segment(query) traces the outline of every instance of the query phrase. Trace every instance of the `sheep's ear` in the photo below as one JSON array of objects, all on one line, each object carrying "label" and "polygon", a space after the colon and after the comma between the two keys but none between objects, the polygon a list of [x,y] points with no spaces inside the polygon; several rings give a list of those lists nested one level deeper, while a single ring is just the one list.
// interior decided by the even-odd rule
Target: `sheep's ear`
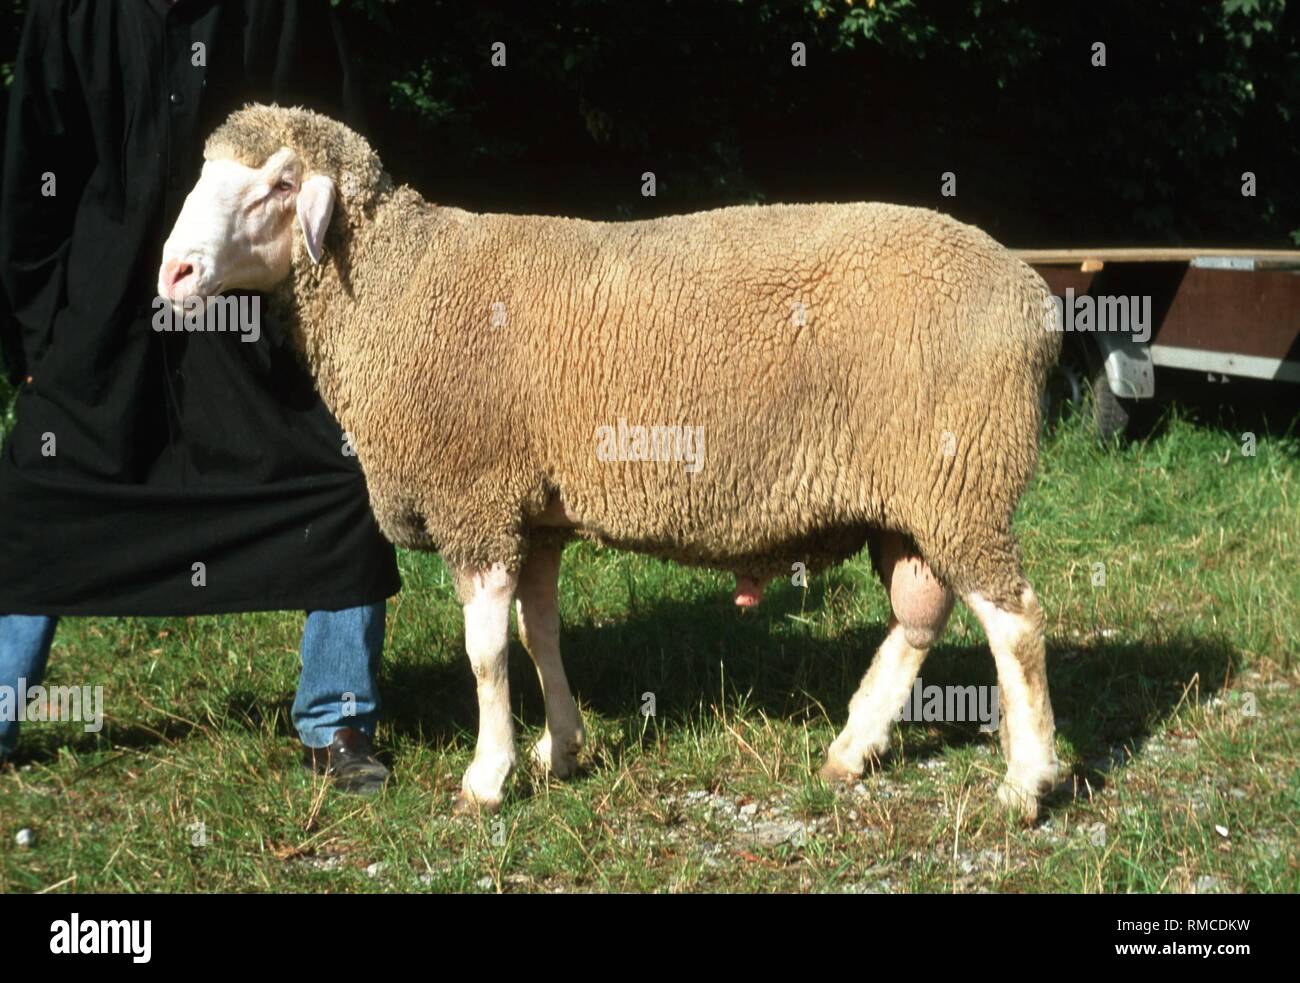
[{"label": "sheep's ear", "polygon": [[315,265],[321,262],[324,237],[332,214],[335,193],[333,181],[328,176],[314,175],[304,180],[297,197],[296,213],[304,235],[309,256]]}]

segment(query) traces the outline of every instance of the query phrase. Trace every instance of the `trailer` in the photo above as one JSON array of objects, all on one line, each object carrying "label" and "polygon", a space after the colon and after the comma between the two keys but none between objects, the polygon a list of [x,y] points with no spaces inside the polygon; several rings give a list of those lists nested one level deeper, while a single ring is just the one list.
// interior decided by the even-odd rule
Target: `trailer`
[{"label": "trailer", "polygon": [[[1172,372],[1194,372],[1224,381],[1234,378],[1300,383],[1300,251],[1204,248],[1016,249],[1015,253],[1044,277],[1066,318],[1056,326],[1067,331],[1061,361],[1046,398],[1053,406],[1092,397],[1094,419],[1103,438],[1127,434],[1142,403],[1156,399],[1163,377]],[[1072,324],[1070,299],[1092,313],[1081,326]],[[1125,325],[1113,323],[1118,313],[1128,317]],[[1142,324],[1143,309],[1150,320]]]}]

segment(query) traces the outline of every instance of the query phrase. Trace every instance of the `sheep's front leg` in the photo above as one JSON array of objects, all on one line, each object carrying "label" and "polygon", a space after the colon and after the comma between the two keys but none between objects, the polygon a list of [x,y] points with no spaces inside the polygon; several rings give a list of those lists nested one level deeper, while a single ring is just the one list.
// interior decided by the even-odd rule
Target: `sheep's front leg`
[{"label": "sheep's front leg", "polygon": [[545,702],[546,727],[543,735],[533,749],[534,759],[549,773],[559,778],[568,778],[577,771],[577,756],[585,740],[581,718],[568,684],[561,657],[559,645],[558,586],[562,547],[557,545],[533,546],[521,572],[517,595],[517,615],[521,638],[536,667]]},{"label": "sheep's front leg", "polygon": [[462,780],[462,791],[456,806],[458,812],[473,809],[494,810],[500,806],[505,782],[513,771],[516,761],[513,721],[510,706],[507,667],[509,611],[518,578],[499,563],[487,569],[455,571],[458,592],[463,605],[467,651],[476,680],[479,715],[479,731],[474,757]]}]

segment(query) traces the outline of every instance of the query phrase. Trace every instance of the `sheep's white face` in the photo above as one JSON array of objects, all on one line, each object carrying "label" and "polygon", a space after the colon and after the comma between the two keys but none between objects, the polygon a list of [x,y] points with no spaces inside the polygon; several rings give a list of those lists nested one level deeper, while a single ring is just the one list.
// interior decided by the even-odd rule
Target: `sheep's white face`
[{"label": "sheep's white face", "polygon": [[295,223],[301,227],[312,262],[320,262],[322,245],[333,207],[334,184],[324,175],[305,176],[302,163],[293,151],[284,147],[258,169],[229,159],[208,160],[188,197],[165,244],[158,279],[158,295],[179,306],[192,296],[211,297],[225,290],[268,290],[289,276]]}]

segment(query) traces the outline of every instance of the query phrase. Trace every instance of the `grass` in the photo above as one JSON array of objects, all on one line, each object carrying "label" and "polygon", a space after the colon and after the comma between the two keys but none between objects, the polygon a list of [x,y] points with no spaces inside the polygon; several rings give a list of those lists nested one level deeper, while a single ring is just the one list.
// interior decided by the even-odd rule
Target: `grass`
[{"label": "grass", "polygon": [[[183,619],[90,619],[65,621],[54,646],[48,683],[104,685],[108,722],[98,736],[70,723],[28,725],[18,766],[0,774],[0,891],[510,891],[1271,892],[1300,890],[1299,851],[1300,443],[1292,433],[1261,434],[1255,456],[1244,456],[1236,433],[1176,417],[1151,440],[1115,452],[1098,449],[1081,420],[1069,421],[1045,442],[1040,473],[1017,518],[1029,576],[1047,607],[1049,669],[1061,754],[1074,773],[1033,828],[1008,822],[992,806],[1002,766],[995,740],[966,725],[900,724],[891,753],[857,788],[835,793],[813,777],[882,632],[888,606],[864,556],[801,588],[779,585],[753,614],[733,609],[728,577],[578,544],[567,553],[561,598],[566,665],[585,714],[590,747],[577,780],[555,784],[522,769],[498,817],[453,818],[449,807],[472,750],[476,713],[457,603],[437,557],[403,553],[404,592],[392,601],[382,680],[387,712],[378,737],[399,780],[376,801],[347,798],[299,772],[289,711],[296,679],[300,613]],[[922,672],[926,683],[993,683],[992,664],[976,621],[962,608]],[[539,736],[543,715],[531,662],[512,642],[511,691],[526,742]],[[21,827],[36,831],[33,848],[14,845]],[[655,693],[656,716],[642,716],[644,693]]]}]

